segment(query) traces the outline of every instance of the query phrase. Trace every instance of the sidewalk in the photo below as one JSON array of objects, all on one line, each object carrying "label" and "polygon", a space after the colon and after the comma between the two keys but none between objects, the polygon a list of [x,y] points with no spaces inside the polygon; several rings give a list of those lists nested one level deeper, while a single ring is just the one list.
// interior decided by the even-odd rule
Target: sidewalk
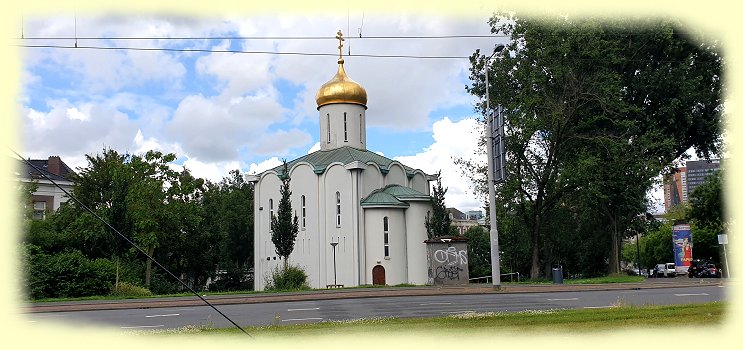
[{"label": "sidewalk", "polygon": [[[202,295],[205,300],[214,305],[240,304],[318,300],[360,298],[415,296],[482,294],[525,293],[617,290],[631,290],[719,285],[724,281],[719,279],[699,279],[678,278],[674,279],[651,279],[638,283],[578,284],[503,284],[499,290],[495,290],[491,284],[474,284],[453,287],[437,286],[370,288],[358,288],[323,290],[315,290],[299,292],[242,294],[232,295]],[[21,310],[26,313],[101,310],[177,307],[207,305],[195,295],[187,297],[172,297],[137,299],[56,302],[25,304]]]}]

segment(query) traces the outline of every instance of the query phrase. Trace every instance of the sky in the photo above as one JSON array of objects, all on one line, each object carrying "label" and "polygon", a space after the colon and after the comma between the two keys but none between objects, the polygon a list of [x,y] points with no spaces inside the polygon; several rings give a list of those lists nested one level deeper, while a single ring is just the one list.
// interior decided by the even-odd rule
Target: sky
[{"label": "sky", "polygon": [[[466,17],[399,12],[378,15],[352,10],[334,15],[300,14],[191,17],[184,15],[118,14],[25,16],[17,33],[23,46],[55,46],[21,48],[21,87],[19,96],[22,156],[41,160],[55,154],[73,168],[86,167],[85,155],[99,153],[105,148],[136,154],[152,150],[176,153],[175,169],[185,167],[198,177],[217,182],[235,168],[251,175],[319,149],[319,119],[314,96],[321,85],[332,78],[337,69],[338,42],[334,37],[339,29],[344,32],[345,69],[350,77],[364,86],[368,94],[367,127],[368,149],[433,175],[441,170],[447,205],[465,211],[483,209],[481,199],[473,193],[471,182],[454,160],[460,158],[485,164],[486,158],[476,149],[482,128],[473,107],[477,100],[467,92],[470,56],[477,48],[487,52],[507,38],[491,36],[486,15]],[[650,194],[653,213],[662,211],[662,189],[657,185]],[[444,56],[452,58],[367,57],[363,55]],[[398,38],[453,35],[490,36],[474,38]],[[124,51],[91,48],[131,48]]]},{"label": "sky", "polygon": [[[446,205],[464,210],[480,210],[483,204],[473,195],[470,182],[453,162],[457,157],[484,162],[486,158],[475,153],[480,130],[473,107],[477,100],[467,93],[469,61],[467,57],[477,49],[490,49],[505,38],[407,39],[378,39],[366,37],[408,36],[490,35],[486,16],[464,18],[408,14],[373,15],[351,10],[344,14],[219,17],[195,17],[163,15],[74,15],[23,18],[22,44],[75,47],[79,48],[23,48],[20,98],[23,157],[40,158],[57,155],[73,168],[87,166],[85,155],[99,153],[105,148],[137,154],[152,150],[176,153],[175,167],[186,167],[196,176],[217,182],[235,168],[247,173],[259,172],[318,149],[319,129],[315,95],[320,86],[333,77],[337,69],[338,42],[334,37],[339,29],[344,32],[345,69],[350,77],[364,86],[368,94],[367,127],[369,149],[430,174],[441,171],[444,186],[448,188]],[[383,55],[444,56],[462,57],[450,59],[356,57],[352,55]],[[190,49],[185,51],[103,50],[84,47],[110,47]],[[290,53],[329,54],[324,56],[249,53],[207,52],[194,50],[224,51],[228,50]],[[318,37],[322,39],[286,39],[294,37]],[[242,40],[229,39],[237,37],[261,38]],[[140,40],[115,38],[148,38]]]}]

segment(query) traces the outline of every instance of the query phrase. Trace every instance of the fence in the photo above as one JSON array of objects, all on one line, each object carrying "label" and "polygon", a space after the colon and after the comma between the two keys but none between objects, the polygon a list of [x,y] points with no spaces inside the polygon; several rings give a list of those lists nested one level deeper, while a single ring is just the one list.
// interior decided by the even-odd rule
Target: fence
[{"label": "fence", "polygon": [[[471,283],[491,283],[493,277],[489,276],[485,276],[483,277],[470,278],[469,281]],[[520,273],[518,272],[512,272],[514,273],[509,273],[501,274],[501,281],[503,278],[503,276],[510,276],[510,282],[514,282],[513,277],[515,274],[516,276],[516,282],[520,282]]]}]

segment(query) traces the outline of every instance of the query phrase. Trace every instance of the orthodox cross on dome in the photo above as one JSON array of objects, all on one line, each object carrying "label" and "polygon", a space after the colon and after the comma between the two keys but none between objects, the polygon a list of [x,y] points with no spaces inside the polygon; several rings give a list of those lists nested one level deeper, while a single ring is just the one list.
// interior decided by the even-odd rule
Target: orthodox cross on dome
[{"label": "orthodox cross on dome", "polygon": [[340,40],[339,41],[339,47],[338,45],[339,53],[339,58],[338,63],[343,63],[342,50],[343,44],[342,42],[344,41],[343,36],[341,30],[340,30],[337,32],[336,39]]}]

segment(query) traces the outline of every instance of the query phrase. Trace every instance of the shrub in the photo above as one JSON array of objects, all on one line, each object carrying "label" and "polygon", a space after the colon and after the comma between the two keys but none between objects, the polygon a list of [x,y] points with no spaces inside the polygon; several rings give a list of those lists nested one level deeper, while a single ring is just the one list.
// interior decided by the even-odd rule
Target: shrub
[{"label": "shrub", "polygon": [[278,267],[273,268],[270,275],[267,279],[266,290],[281,291],[288,291],[309,289],[307,282],[307,276],[303,269],[297,266],[288,265],[285,269]]},{"label": "shrub", "polygon": [[148,289],[125,282],[120,282],[117,288],[115,285],[113,289],[112,287],[111,295],[119,297],[139,297],[150,296],[153,294]]}]

